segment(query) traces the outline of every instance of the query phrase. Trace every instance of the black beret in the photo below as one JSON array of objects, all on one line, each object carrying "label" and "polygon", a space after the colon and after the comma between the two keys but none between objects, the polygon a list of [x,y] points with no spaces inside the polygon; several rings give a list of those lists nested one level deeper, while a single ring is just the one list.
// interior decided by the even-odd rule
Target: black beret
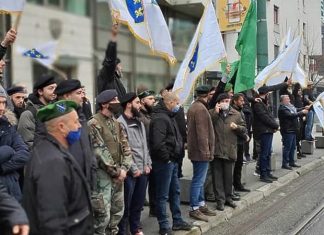
[{"label": "black beret", "polygon": [[119,59],[117,56],[116,61],[116,65],[120,63],[121,63],[120,57]]},{"label": "black beret", "polygon": [[55,90],[55,94],[57,94],[59,96],[63,95],[70,92],[78,89],[82,87],[80,81],[78,80],[72,79],[68,79],[70,80],[64,80],[59,83]]},{"label": "black beret", "polygon": [[127,93],[123,96],[121,97],[120,101],[121,105],[126,105],[128,103],[133,101],[137,96],[135,92],[130,92],[128,93]]},{"label": "black beret", "polygon": [[7,89],[7,94],[10,96],[17,93],[26,93],[25,90],[25,88],[21,86],[15,86]]},{"label": "black beret", "polygon": [[222,93],[217,97],[216,101],[217,103],[225,99],[230,99],[230,98],[229,94],[225,93]]},{"label": "black beret", "polygon": [[141,99],[142,99],[149,96],[155,96],[155,92],[151,90],[146,90],[142,92],[137,96]]},{"label": "black beret", "polygon": [[118,94],[116,90],[114,89],[108,89],[110,90],[105,90],[100,93],[96,98],[96,102],[99,104],[101,104],[106,103],[110,101],[116,97],[118,96]]},{"label": "black beret", "polygon": [[201,85],[197,87],[195,91],[196,91],[197,95],[201,94],[199,95],[207,94],[209,93],[212,87],[209,85]]},{"label": "black beret", "polygon": [[56,83],[54,76],[50,75],[43,75],[35,82],[33,87],[35,91],[36,90],[41,89],[52,84]]},{"label": "black beret", "polygon": [[37,117],[41,122],[45,122],[50,120],[67,114],[71,112],[77,108],[77,104],[75,102],[71,101],[64,100],[60,100],[52,104],[47,105],[37,111]]},{"label": "black beret", "polygon": [[269,88],[268,87],[264,85],[265,86],[263,86],[258,89],[258,93],[261,95],[265,94],[269,92]]}]

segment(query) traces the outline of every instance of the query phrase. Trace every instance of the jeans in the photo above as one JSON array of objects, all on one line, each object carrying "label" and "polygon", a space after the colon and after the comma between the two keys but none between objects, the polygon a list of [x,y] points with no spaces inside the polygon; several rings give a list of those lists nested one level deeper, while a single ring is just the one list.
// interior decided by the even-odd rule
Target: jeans
[{"label": "jeans", "polygon": [[190,206],[191,206],[193,210],[199,209],[200,206],[204,206],[205,202],[204,195],[204,182],[205,182],[208,169],[209,162],[205,161],[192,161],[193,167],[193,175],[191,184],[190,197]]},{"label": "jeans", "polygon": [[131,176],[127,176],[124,182],[124,197],[125,203],[124,214],[119,224],[119,235],[128,235],[127,229],[128,222],[129,224],[131,234],[135,234],[140,228],[141,230],[140,220],[146,194],[147,181],[148,175],[142,175],[135,178]]},{"label": "jeans", "polygon": [[154,176],[155,180],[156,194],[156,212],[159,225],[160,229],[169,229],[170,227],[167,217],[166,205],[169,199],[171,214],[172,212],[173,224],[179,224],[183,222],[181,215],[180,204],[180,189],[178,175],[178,164],[175,162],[164,163],[162,162],[153,162]]},{"label": "jeans", "polygon": [[294,157],[296,146],[296,133],[281,133],[282,137],[283,148],[282,155],[282,166],[293,165],[294,163]]},{"label": "jeans", "polygon": [[259,154],[260,162],[260,177],[266,177],[270,175],[270,164],[272,143],[273,137],[273,133],[265,133],[260,135],[260,156]]},{"label": "jeans", "polygon": [[313,110],[309,110],[309,112],[307,114],[306,118],[305,135],[305,139],[307,140],[311,140],[312,136],[313,123],[314,119],[314,112]]}]

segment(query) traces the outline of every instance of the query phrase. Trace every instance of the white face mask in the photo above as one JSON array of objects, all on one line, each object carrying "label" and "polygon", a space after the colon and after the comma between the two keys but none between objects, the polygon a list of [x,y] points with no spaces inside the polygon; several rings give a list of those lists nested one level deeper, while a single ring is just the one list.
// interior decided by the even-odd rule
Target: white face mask
[{"label": "white face mask", "polygon": [[228,110],[229,108],[229,103],[221,103],[220,105],[222,110]]}]

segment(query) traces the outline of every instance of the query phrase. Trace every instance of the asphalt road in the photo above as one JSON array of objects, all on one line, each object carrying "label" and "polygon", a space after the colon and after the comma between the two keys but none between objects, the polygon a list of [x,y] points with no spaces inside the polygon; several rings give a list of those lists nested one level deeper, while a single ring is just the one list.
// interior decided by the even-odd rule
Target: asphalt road
[{"label": "asphalt road", "polygon": [[222,234],[226,235],[233,234],[238,235],[242,234],[257,235],[267,235],[306,234],[324,234],[323,230],[324,226],[324,216],[322,212],[314,217],[314,212],[323,208],[324,198],[324,166],[322,166],[299,178],[298,178],[290,184],[275,192],[268,197],[262,200],[236,216],[235,216],[204,234],[207,235]]}]

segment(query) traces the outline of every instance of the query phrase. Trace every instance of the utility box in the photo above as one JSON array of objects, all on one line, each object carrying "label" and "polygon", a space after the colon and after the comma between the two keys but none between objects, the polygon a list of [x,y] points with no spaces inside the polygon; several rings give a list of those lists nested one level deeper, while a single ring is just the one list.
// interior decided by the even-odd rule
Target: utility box
[{"label": "utility box", "polygon": [[190,193],[191,183],[192,179],[188,177],[183,177],[179,179],[180,187],[180,200],[182,203],[186,203],[186,204],[190,202]]},{"label": "utility box", "polygon": [[316,140],[315,144],[316,148],[324,148],[324,136],[318,136],[314,138],[316,139]]},{"label": "utility box", "polygon": [[322,132],[323,130],[324,129],[320,126],[322,125],[317,124],[316,127],[316,132]]},{"label": "utility box", "polygon": [[302,140],[301,143],[301,149],[302,153],[307,154],[313,154],[314,150],[314,141],[312,141]]}]

